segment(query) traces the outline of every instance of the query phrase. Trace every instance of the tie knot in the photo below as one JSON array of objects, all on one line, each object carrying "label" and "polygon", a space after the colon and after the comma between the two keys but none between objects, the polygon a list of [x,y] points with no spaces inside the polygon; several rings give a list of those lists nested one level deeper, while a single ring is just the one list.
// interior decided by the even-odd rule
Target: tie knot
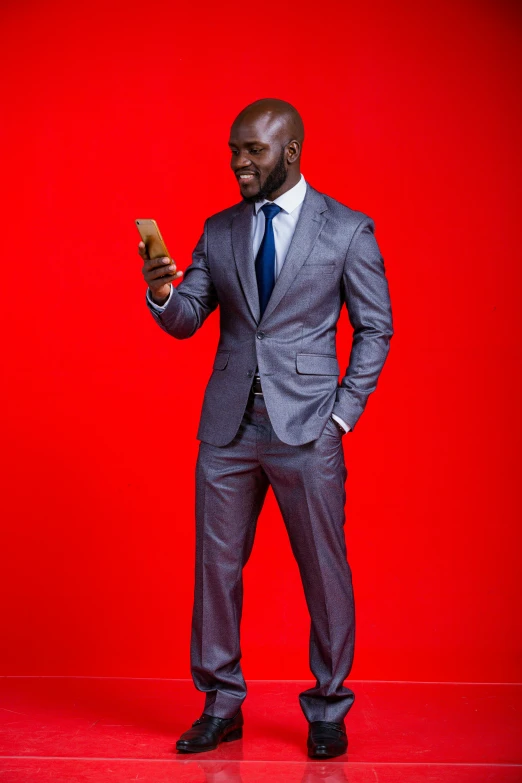
[{"label": "tie knot", "polygon": [[265,215],[266,220],[271,220],[281,211],[281,207],[273,203],[267,203],[261,208]]}]

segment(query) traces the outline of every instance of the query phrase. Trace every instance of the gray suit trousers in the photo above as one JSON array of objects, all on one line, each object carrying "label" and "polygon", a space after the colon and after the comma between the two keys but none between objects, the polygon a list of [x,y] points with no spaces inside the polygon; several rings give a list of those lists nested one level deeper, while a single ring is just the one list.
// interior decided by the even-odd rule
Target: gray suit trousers
[{"label": "gray suit trousers", "polygon": [[196,466],[196,568],[191,643],[191,673],[196,688],[206,694],[204,712],[223,718],[233,717],[246,697],[247,689],[241,668],[240,630],[243,596],[243,569],[252,551],[257,521],[269,484],[273,488],[299,569],[311,622],[309,654],[311,670],[316,679],[315,685],[299,694],[300,707],[308,721],[321,720],[340,722],[353,704],[354,693],[343,685],[353,662],[355,627],[353,590],[344,534],[346,469],[341,434],[329,419],[318,438],[302,445],[289,445],[278,438],[271,424],[263,396],[251,394],[237,436],[224,447],[201,441]]}]

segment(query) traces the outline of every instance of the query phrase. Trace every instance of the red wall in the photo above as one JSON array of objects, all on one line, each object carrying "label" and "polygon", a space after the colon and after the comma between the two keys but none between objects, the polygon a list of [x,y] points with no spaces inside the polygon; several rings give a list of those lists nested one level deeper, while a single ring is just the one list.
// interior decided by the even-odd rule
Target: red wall
[{"label": "red wall", "polygon": [[[396,328],[387,364],[355,432],[344,439],[349,474],[346,533],[356,598],[357,636],[353,678],[502,681],[520,680],[520,519],[514,485],[520,461],[520,152],[521,14],[514,2],[349,3],[331,0],[307,6],[224,3],[219,4],[22,2],[2,3],[2,73],[3,228],[2,536],[0,574],[3,603],[0,673],[189,677],[189,641],[193,583],[195,434],[204,389],[218,337],[217,312],[192,340],[177,342],[159,330],[146,308],[134,217],[155,216],[181,269],[185,267],[207,216],[239,200],[226,149],[230,122],[245,104],[267,95],[292,101],[302,112],[307,130],[302,169],[311,185],[373,216],[389,279]],[[246,678],[308,678],[308,617],[298,573],[272,493],[261,516],[253,556],[245,570],[243,662]],[[344,312],[338,347],[342,368],[348,362],[349,330]]]}]

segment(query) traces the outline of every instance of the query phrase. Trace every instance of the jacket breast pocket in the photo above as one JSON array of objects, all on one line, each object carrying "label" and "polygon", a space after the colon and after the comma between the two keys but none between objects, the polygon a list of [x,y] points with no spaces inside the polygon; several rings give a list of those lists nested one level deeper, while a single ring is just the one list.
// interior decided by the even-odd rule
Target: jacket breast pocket
[{"label": "jacket breast pocket", "polygon": [[216,354],[213,365],[213,370],[224,370],[227,366],[230,355],[230,351],[219,350]]},{"label": "jacket breast pocket", "polygon": [[332,355],[320,354],[302,353],[296,355],[296,371],[301,374],[326,375],[333,375],[338,376],[340,371],[339,364],[336,356]]},{"label": "jacket breast pocket", "polygon": [[314,275],[326,274],[328,275],[334,273],[336,268],[336,263],[332,261],[333,262],[321,262],[307,261],[302,265],[300,270],[303,274]]}]

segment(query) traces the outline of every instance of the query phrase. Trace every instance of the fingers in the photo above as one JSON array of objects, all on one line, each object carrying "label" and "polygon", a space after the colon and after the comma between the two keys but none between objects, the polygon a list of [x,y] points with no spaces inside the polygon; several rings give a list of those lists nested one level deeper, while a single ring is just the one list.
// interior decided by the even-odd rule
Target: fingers
[{"label": "fingers", "polygon": [[145,245],[143,241],[140,241],[138,245],[138,251],[140,255],[144,260],[149,258],[147,250]]},{"label": "fingers", "polygon": [[151,289],[156,290],[181,277],[184,273],[180,270],[177,270],[174,264],[166,266],[161,265],[152,269],[148,268],[147,263],[146,261],[142,271],[143,277]]},{"label": "fingers", "polygon": [[167,273],[174,273],[178,272],[175,262],[170,259],[160,258],[162,259],[146,259],[142,270],[144,274],[147,273],[154,279]]},{"label": "fingers", "polygon": [[167,257],[160,257],[152,259],[149,258],[145,245],[140,242],[138,246],[138,252],[145,262],[144,268],[149,270],[158,269],[163,269],[170,266],[174,267],[173,271],[176,271],[176,265],[174,261]]},{"label": "fingers", "polygon": [[177,270],[176,264],[172,259],[165,257],[150,259],[147,250],[146,245],[141,241],[138,246],[138,251],[144,262],[142,269],[143,276],[148,285],[153,289],[158,289],[183,276],[183,270]]},{"label": "fingers", "polygon": [[163,286],[171,282],[179,276],[174,274],[170,274],[157,278],[150,278],[145,280],[154,291],[159,287]]},{"label": "fingers", "polygon": [[179,275],[174,264],[167,266],[161,266],[152,268],[148,267],[146,262],[142,270],[142,272],[147,281],[173,277],[175,278],[179,276]]},{"label": "fingers", "polygon": [[158,265],[175,263],[172,260],[166,257],[162,257],[150,259],[147,248],[143,241],[140,241],[138,245],[138,252],[144,260],[149,262],[149,268],[156,268]]}]

